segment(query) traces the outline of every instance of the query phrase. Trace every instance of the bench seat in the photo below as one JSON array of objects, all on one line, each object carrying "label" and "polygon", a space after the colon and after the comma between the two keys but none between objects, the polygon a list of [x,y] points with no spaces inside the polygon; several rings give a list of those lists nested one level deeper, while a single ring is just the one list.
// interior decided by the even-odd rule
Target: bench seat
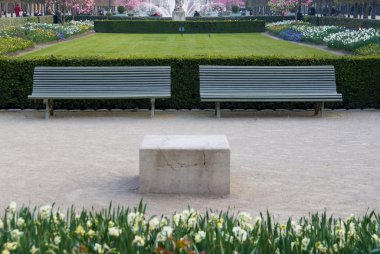
[{"label": "bench seat", "polygon": [[202,65],[199,67],[200,77],[200,91],[201,101],[208,102],[216,102],[216,115],[220,118],[220,102],[251,102],[273,102],[296,101],[302,101],[319,102],[316,112],[320,111],[323,116],[324,102],[329,101],[342,101],[342,95],[336,92],[335,71],[333,66],[222,66]]},{"label": "bench seat", "polygon": [[155,99],[160,98],[170,98],[171,82],[170,78],[171,72],[170,66],[146,66],[128,67],[122,66],[120,67],[36,67],[34,71],[33,86],[33,93],[27,97],[33,99],[43,99],[46,106],[45,118],[49,118],[49,115],[53,115],[53,99],[140,99],[147,98],[151,99],[151,116],[154,116]]}]

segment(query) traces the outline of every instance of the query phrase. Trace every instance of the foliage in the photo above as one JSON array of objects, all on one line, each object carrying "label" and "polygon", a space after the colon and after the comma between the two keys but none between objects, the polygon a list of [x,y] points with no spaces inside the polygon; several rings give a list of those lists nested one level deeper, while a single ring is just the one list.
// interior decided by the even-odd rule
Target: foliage
[{"label": "foliage", "polygon": [[236,212],[232,210],[221,212],[209,210],[203,214],[196,210],[189,208],[179,213],[174,213],[170,218],[162,215],[147,217],[146,212],[146,206],[141,201],[139,206],[132,209],[121,207],[113,208],[111,204],[108,209],[96,210],[82,210],[78,213],[72,206],[64,213],[60,210],[48,205],[32,209],[24,206],[18,211],[16,202],[11,202],[0,221],[0,244],[3,253],[111,253],[191,253],[195,254],[204,253],[358,253],[378,253],[380,246],[380,215],[372,212],[361,217],[350,216],[344,219],[340,218],[328,217],[326,213],[309,215],[296,221],[289,217],[285,224],[278,222],[268,212],[254,218],[247,212]]},{"label": "foliage", "polygon": [[200,15],[203,16],[204,16],[210,11],[218,13],[219,16],[222,12],[226,11],[226,6],[222,3],[210,3],[208,4],[202,5],[200,8]]},{"label": "foliage", "polygon": [[117,9],[118,13],[123,14],[125,11],[125,7],[123,6],[118,6]]},{"label": "foliage", "polygon": [[366,56],[373,56],[375,55],[380,56],[380,44],[378,43],[370,43],[370,44],[360,47],[354,51],[355,55]]},{"label": "foliage", "polygon": [[237,5],[232,5],[231,10],[233,13],[238,13],[240,9],[241,8]]},{"label": "foliage", "polygon": [[33,47],[34,44],[31,41],[20,38],[10,37],[0,37],[0,55],[8,54],[20,50],[31,47]]},{"label": "foliage", "polygon": [[369,28],[375,28],[380,29],[380,20],[359,19],[349,18],[327,17],[326,17],[305,16],[304,20],[313,24],[314,25],[330,26],[345,27],[350,29]]},{"label": "foliage", "polygon": [[237,22],[229,21],[164,21],[159,20],[155,21],[146,20],[142,21],[94,21],[94,27],[95,31],[101,33],[179,33],[179,27],[184,27],[186,33],[250,33],[265,32],[265,22],[261,21],[241,21]]},{"label": "foliage", "polygon": [[[329,102],[325,107],[334,108],[363,108],[367,107],[380,108],[380,71],[380,57],[374,57],[304,58],[256,57],[211,57],[189,58],[136,58],[132,57],[121,59],[107,59],[106,58],[48,58],[28,59],[0,58],[0,108],[43,108],[41,101],[30,100],[26,97],[32,93],[33,71],[35,66],[171,66],[172,71],[171,80],[172,84],[171,99],[157,100],[156,104],[157,108],[164,109],[170,108],[177,109],[208,108],[214,108],[213,103],[200,103],[199,92],[199,65],[275,66],[330,65],[335,66],[337,89],[343,96],[343,102],[335,103]],[[79,109],[91,108],[95,109],[128,108],[149,108],[149,100],[57,100],[54,108]],[[313,108],[315,104],[309,103],[235,103],[222,103],[222,107],[229,108]]]}]

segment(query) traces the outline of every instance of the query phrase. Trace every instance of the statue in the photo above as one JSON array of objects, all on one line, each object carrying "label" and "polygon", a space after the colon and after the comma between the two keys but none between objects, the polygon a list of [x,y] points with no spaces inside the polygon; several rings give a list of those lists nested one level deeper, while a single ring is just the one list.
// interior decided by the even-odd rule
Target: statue
[{"label": "statue", "polygon": [[175,0],[175,4],[174,11],[176,11],[183,10],[182,7],[184,3],[184,0]]},{"label": "statue", "polygon": [[184,4],[184,0],[175,0],[175,5],[172,16],[172,20],[177,21],[184,21],[186,20],[185,13],[184,9],[182,7]]}]

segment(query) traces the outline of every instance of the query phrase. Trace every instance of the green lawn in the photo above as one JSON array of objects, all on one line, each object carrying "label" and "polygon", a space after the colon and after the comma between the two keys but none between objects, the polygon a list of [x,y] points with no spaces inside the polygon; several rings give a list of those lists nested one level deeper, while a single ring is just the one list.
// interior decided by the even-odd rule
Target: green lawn
[{"label": "green lawn", "polygon": [[295,56],[332,56],[332,54],[314,48],[302,46],[282,40],[275,40],[267,37],[261,34],[210,34],[186,34],[182,37],[178,34],[102,34],[100,33],[66,42],[57,44],[40,50],[29,53],[24,57],[48,56],[52,55],[59,56],[101,56],[113,58],[118,57],[138,56],[161,57],[169,56],[177,57],[228,56],[246,56],[250,55],[261,56],[269,56],[273,55],[286,57]]}]

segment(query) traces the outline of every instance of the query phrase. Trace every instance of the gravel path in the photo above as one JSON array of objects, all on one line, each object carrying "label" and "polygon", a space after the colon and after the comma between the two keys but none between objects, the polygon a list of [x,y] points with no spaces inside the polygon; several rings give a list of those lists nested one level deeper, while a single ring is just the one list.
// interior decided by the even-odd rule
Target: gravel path
[{"label": "gravel path", "polygon": [[[326,118],[313,117],[312,112],[222,112],[222,118],[218,120],[209,111],[189,112],[157,112],[155,119],[149,119],[149,112],[58,112],[57,116],[47,121],[43,120],[43,112],[0,112],[0,212],[11,200],[33,206],[53,203],[64,208],[73,204],[77,207],[105,207],[112,200],[114,204],[135,206],[143,198],[148,204],[148,213],[153,214],[170,214],[175,210],[180,211],[189,205],[202,211],[207,208],[224,209],[230,207],[250,212],[254,215],[267,210],[281,217],[306,215],[310,212],[326,210],[338,216],[347,216],[352,213],[363,214],[369,209],[380,211],[380,110],[365,111],[328,110]],[[232,150],[231,165],[231,194],[227,196],[143,195],[138,194],[138,148],[145,134],[223,134],[227,136]]]}]

